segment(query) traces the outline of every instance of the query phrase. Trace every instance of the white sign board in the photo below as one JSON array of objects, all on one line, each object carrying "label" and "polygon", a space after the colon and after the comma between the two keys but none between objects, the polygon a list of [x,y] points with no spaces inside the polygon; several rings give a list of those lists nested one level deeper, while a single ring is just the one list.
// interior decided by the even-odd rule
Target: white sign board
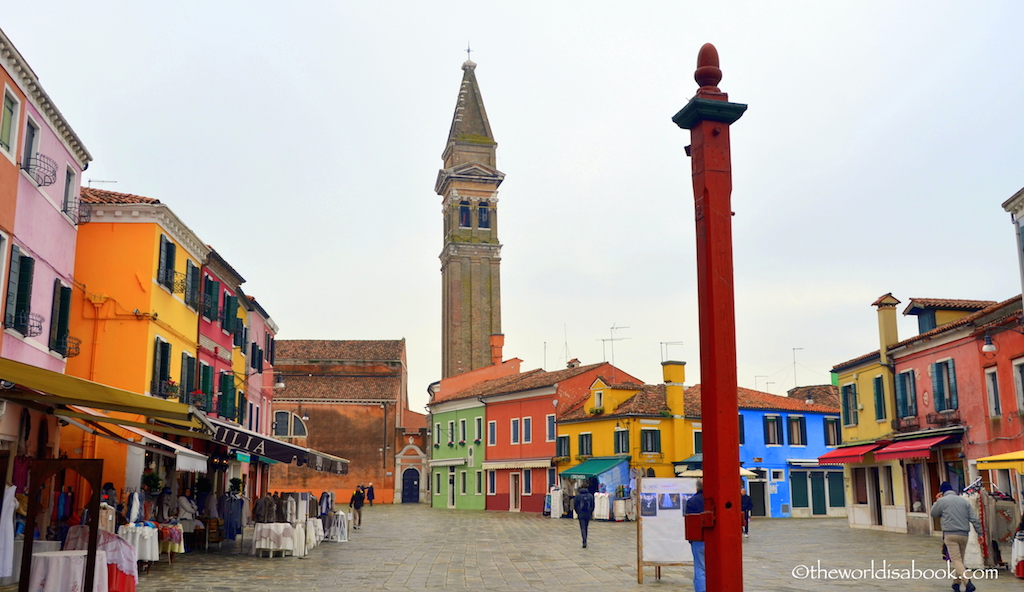
[{"label": "white sign board", "polygon": [[643,478],[639,480],[638,539],[638,556],[641,570],[643,565],[672,564],[692,564],[693,558],[689,542],[685,538],[684,517],[687,500],[696,493],[696,478]]}]

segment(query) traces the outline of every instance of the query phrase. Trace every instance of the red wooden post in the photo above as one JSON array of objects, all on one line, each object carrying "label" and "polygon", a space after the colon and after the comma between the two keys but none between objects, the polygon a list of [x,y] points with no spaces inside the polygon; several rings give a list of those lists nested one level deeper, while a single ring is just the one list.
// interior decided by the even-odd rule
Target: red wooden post
[{"label": "red wooden post", "polygon": [[678,126],[691,131],[691,144],[687,152],[691,155],[696,223],[702,401],[704,494],[706,517],[704,531],[706,549],[707,589],[719,592],[741,591],[743,587],[740,492],[736,353],[731,221],[731,165],[729,131],[731,123],[739,119],[747,105],[728,102],[728,96],[716,87],[722,77],[717,52],[713,45],[705,43],[698,55],[695,79],[700,86],[695,97],[672,118]]}]

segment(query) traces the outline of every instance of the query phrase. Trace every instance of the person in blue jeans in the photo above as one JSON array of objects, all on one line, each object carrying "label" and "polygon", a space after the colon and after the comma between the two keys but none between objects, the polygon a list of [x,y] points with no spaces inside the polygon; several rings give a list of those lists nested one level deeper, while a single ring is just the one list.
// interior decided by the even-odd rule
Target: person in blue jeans
[{"label": "person in blue jeans", "polygon": [[[694,576],[693,583],[695,592],[706,592],[705,541],[688,541],[690,542],[694,563]],[[703,480],[699,478],[696,482],[697,493],[694,496],[690,497],[686,504],[686,514],[700,513],[704,511]]]}]

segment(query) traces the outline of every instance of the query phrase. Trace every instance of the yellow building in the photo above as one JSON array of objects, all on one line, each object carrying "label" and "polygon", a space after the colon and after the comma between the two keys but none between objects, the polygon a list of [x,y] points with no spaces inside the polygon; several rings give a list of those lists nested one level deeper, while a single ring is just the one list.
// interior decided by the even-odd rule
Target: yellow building
[{"label": "yellow building", "polygon": [[614,383],[601,376],[592,384],[589,396],[566,410],[558,420],[557,456],[554,460],[560,475],[569,480],[597,476],[608,472],[619,463],[627,462],[634,475],[674,477],[674,463],[694,455],[694,431],[699,429],[699,424],[686,417],[683,392],[686,365],[682,362],[663,362],[665,384],[645,385],[626,383]]},{"label": "yellow building", "polygon": [[[68,359],[65,373],[138,393],[174,400],[196,388],[195,371],[198,331],[198,277],[209,250],[168,207],[155,199],[88,188],[81,189],[82,201],[92,206],[92,222],[81,225],[78,232],[75,277],[82,289],[73,292],[69,333],[81,339],[80,355]],[[62,429],[65,450],[71,458],[105,458],[104,479],[119,488],[138,485],[146,459],[134,449],[130,455],[126,445],[75,429]]]}]

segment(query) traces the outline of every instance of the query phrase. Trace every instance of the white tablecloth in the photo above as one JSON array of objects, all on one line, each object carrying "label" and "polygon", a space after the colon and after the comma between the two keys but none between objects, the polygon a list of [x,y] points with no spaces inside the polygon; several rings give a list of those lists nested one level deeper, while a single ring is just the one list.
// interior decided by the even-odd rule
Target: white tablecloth
[{"label": "white tablecloth", "polygon": [[294,547],[292,555],[295,557],[304,557],[308,553],[306,529],[306,525],[302,522],[297,522],[294,526],[295,531],[294,542]]},{"label": "white tablecloth", "polygon": [[[136,555],[136,551],[132,545],[122,538],[106,531],[100,530],[98,538],[98,549],[104,551],[107,555],[107,562],[115,564],[118,570],[138,581],[138,567]],[[77,525],[70,528],[65,543],[64,550],[87,550],[88,546],[89,527],[85,525]]]},{"label": "white tablecloth", "polygon": [[256,523],[254,529],[254,543],[250,554],[256,554],[256,550],[287,551],[294,551],[295,545],[294,541],[295,531],[291,524],[285,523]]},{"label": "white tablecloth", "polygon": [[[13,558],[13,572],[11,576],[6,578],[0,578],[0,586],[5,586],[19,582],[23,554],[24,542],[24,538],[19,538],[14,541]],[[33,554],[52,551],[61,551],[61,541],[51,541],[35,540],[33,543]]]},{"label": "white tablecloth", "polygon": [[144,526],[126,525],[122,525],[118,531],[118,535],[132,545],[136,551],[136,561],[158,561],[160,553],[158,536],[158,532],[156,528]]},{"label": "white tablecloth", "polygon": [[[87,551],[57,551],[54,552],[33,553],[29,590],[33,592],[65,592],[83,590]],[[108,592],[108,579],[106,553],[102,551],[97,551],[94,585],[93,592]]]}]

